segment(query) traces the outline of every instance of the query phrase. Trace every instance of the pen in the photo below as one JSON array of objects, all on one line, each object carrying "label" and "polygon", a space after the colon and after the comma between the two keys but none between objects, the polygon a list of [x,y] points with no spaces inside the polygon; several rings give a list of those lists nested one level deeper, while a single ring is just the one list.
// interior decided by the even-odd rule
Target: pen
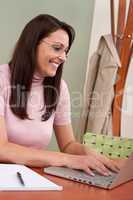
[{"label": "pen", "polygon": [[22,174],[19,172],[17,172],[17,176],[20,182],[23,186],[25,185],[24,181],[22,177]]}]

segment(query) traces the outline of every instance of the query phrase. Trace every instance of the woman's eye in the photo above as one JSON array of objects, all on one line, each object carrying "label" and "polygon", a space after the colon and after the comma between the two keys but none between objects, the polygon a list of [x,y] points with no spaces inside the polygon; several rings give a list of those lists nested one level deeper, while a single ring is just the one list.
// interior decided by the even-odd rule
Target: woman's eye
[{"label": "woman's eye", "polygon": [[56,51],[60,51],[61,49],[61,47],[55,46],[53,46],[53,49]]}]

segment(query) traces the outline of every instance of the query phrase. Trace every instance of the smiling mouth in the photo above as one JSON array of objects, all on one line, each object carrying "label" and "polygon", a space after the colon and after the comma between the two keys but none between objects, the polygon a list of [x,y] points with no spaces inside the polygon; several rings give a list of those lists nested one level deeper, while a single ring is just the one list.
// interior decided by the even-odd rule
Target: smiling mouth
[{"label": "smiling mouth", "polygon": [[50,61],[51,66],[57,69],[58,68],[60,64],[59,63],[51,62]]}]

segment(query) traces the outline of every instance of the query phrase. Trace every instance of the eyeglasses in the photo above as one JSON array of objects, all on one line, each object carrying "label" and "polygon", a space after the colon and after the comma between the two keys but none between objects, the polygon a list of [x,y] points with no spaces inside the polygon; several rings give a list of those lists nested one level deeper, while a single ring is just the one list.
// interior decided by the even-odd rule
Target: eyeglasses
[{"label": "eyeglasses", "polygon": [[58,43],[53,43],[43,40],[41,41],[45,43],[55,52],[60,54],[58,55],[62,55],[64,52],[65,54],[66,59],[68,57],[67,53],[68,55],[68,48],[64,48],[62,44]]}]

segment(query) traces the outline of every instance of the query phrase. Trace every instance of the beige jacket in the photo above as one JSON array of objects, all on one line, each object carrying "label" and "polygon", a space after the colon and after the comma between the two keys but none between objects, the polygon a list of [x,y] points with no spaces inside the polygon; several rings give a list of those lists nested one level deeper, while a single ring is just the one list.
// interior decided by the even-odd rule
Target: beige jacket
[{"label": "beige jacket", "polygon": [[116,49],[112,39],[111,35],[105,35],[100,38],[99,44],[97,50],[92,56],[90,60],[89,66],[89,70],[87,80],[84,87],[85,95],[84,94],[85,99],[83,111],[81,117],[81,125],[80,129],[82,134],[88,131],[95,133],[110,134],[111,136],[112,132],[112,104],[114,96],[114,84],[116,81],[117,71],[119,66],[120,67],[121,65],[120,60]]}]

